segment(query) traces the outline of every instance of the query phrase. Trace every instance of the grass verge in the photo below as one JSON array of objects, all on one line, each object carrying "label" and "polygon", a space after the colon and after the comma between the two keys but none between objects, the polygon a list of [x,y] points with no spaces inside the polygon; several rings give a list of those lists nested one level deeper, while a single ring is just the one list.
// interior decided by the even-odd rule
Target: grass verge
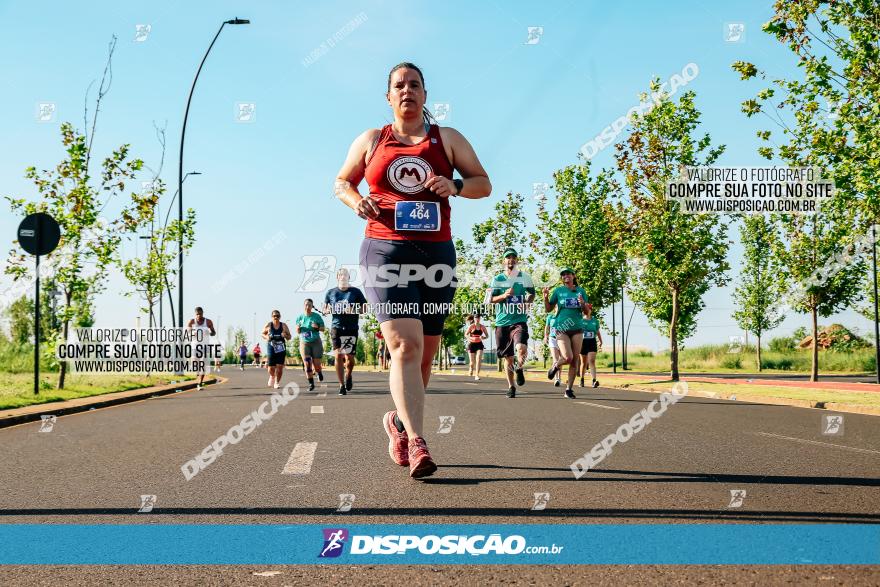
[{"label": "grass verge", "polygon": [[7,409],[105,394],[165,384],[175,381],[191,380],[195,377],[191,375],[178,376],[171,373],[154,374],[149,376],[133,374],[68,374],[64,391],[56,389],[58,373],[47,373],[40,376],[40,392],[37,396],[33,392],[33,375],[28,373],[0,373],[0,409]]}]

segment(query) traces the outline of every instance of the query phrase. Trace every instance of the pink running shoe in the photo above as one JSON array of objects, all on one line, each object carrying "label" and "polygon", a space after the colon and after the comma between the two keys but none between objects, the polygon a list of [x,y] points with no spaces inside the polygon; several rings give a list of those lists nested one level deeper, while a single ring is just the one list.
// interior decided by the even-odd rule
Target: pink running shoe
[{"label": "pink running shoe", "polygon": [[437,470],[437,466],[432,459],[428,450],[425,440],[421,437],[415,437],[410,439],[408,444],[410,469],[410,476],[417,479],[430,476]]},{"label": "pink running shoe", "polygon": [[408,452],[408,436],[406,432],[399,432],[394,423],[394,419],[396,415],[396,411],[390,411],[383,415],[383,426],[389,438],[388,452],[390,456],[395,463],[401,466],[405,466],[409,465]]}]

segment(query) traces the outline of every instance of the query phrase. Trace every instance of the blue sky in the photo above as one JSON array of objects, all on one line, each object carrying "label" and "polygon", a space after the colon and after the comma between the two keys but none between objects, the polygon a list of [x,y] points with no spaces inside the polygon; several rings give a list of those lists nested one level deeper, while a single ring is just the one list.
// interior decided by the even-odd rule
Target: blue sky
[{"label": "blue sky", "polygon": [[[580,147],[633,106],[653,75],[665,80],[693,61],[700,73],[687,87],[696,91],[704,129],[727,148],[720,165],[762,165],[756,153],[758,123],[742,116],[738,105],[755,91],[729,68],[733,60],[750,60],[774,73],[793,75],[793,57],[759,28],[771,15],[771,0],[722,4],[707,2],[416,2],[403,4],[381,1],[322,3],[254,2],[89,2],[86,6],[64,2],[0,4],[0,62],[8,80],[2,97],[4,157],[0,158],[0,194],[35,197],[35,190],[22,176],[26,166],[51,167],[63,156],[57,135],[61,121],[69,120],[81,128],[84,91],[102,72],[110,35],[118,35],[112,87],[103,104],[94,150],[99,158],[126,141],[134,154],[155,169],[160,153],[152,123],[167,124],[168,142],[163,180],[176,185],[178,143],[187,93],[200,59],[222,21],[238,16],[253,21],[249,26],[226,26],[199,78],[188,123],[184,168],[202,172],[185,183],[185,204],[198,212],[197,243],[186,263],[186,315],[199,303],[224,331],[230,324],[251,331],[254,312],[261,323],[275,307],[291,321],[307,295],[295,293],[304,276],[303,255],[333,255],[339,264],[355,264],[364,222],[332,197],[332,184],[351,140],[361,132],[391,120],[384,94],[388,69],[402,60],[416,62],[425,74],[429,103],[450,103],[449,125],[458,128],[472,143],[492,179],[494,195],[485,201],[453,201],[453,233],[468,238],[471,224],[491,216],[493,203],[509,191],[531,195],[533,182],[552,182],[552,172],[575,161]],[[721,343],[740,333],[732,319],[731,287],[711,291],[696,334],[686,344]],[[133,326],[139,301],[121,296],[127,284],[114,274],[107,292],[98,298],[97,326]],[[281,230],[285,239],[217,293],[213,287],[234,267]],[[631,343],[664,349],[666,342],[637,311],[631,331]],[[302,61],[355,18],[359,24],[309,65]],[[723,32],[729,21],[746,24],[743,42],[725,42]],[[37,122],[34,109],[42,101],[56,104],[55,122]],[[257,105],[253,123],[236,122],[234,115],[239,102]],[[867,333],[870,323],[849,311],[835,319]],[[19,219],[3,213],[0,231],[12,240]],[[788,316],[779,334],[807,324],[807,316]],[[538,44],[527,44],[527,27],[544,27]],[[594,167],[611,165],[610,148],[593,158]],[[138,23],[152,27],[145,41],[134,41]],[[740,247],[731,249],[732,277],[738,274]],[[137,244],[129,244],[125,254],[137,255]]]}]

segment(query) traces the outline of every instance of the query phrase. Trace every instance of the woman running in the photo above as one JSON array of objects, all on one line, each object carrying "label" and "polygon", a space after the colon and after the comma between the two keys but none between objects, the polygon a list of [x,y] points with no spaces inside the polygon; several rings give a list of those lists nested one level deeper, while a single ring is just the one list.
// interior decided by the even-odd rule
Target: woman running
[{"label": "woman running", "polygon": [[[555,327],[555,313],[549,313],[545,321],[544,342],[550,349],[552,361],[552,364],[556,364],[559,360],[559,356],[557,340],[557,335]],[[560,373],[557,369],[554,386],[559,387],[561,384]]]},{"label": "woman running", "polygon": [[286,341],[291,339],[291,333],[287,325],[280,321],[281,313],[277,310],[272,310],[272,319],[264,328],[262,332],[262,338],[267,341],[268,351],[268,367],[269,375],[268,386],[277,389],[279,388],[282,375],[286,360]]},{"label": "woman running", "polygon": [[480,323],[480,314],[473,315],[473,322],[467,327],[466,336],[468,340],[468,351],[470,358],[470,363],[469,376],[474,376],[474,381],[480,381],[480,376],[481,362],[484,349],[484,345],[483,340],[488,337],[488,332],[485,326]]},{"label": "woman running", "polygon": [[582,322],[583,338],[582,348],[580,352],[582,358],[580,368],[580,387],[584,388],[584,377],[588,366],[592,376],[592,387],[599,387],[599,383],[597,379],[596,358],[598,350],[602,345],[602,338],[599,329],[599,324],[598,319],[592,317],[592,304],[587,303],[584,309],[584,317]]},{"label": "woman running", "polygon": [[240,346],[238,350],[239,354],[239,362],[240,370],[244,371],[244,366],[247,358],[248,350],[246,343],[243,341]]},{"label": "woman running", "polygon": [[577,285],[576,278],[572,269],[565,266],[560,273],[562,285],[556,287],[551,294],[548,287],[543,289],[543,297],[546,311],[550,312],[557,307],[555,323],[559,358],[548,371],[548,379],[554,379],[557,373],[563,365],[568,365],[568,372],[565,397],[569,399],[575,399],[572,387],[576,376],[580,351],[582,344],[582,315],[587,299],[587,295],[584,289]]},{"label": "woman running", "polygon": [[261,366],[261,357],[262,353],[260,344],[257,342],[252,350],[254,358],[253,364],[258,368],[262,367]]},{"label": "woman running", "polygon": [[[368,129],[354,140],[336,180],[335,195],[367,221],[365,237],[360,250],[360,265],[368,271],[382,267],[389,281],[367,280],[365,293],[371,304],[381,304],[376,314],[391,355],[390,388],[396,409],[385,414],[382,422],[389,439],[389,453],[396,464],[409,466],[414,479],[431,475],[436,469],[423,436],[424,397],[447,312],[431,310],[426,305],[451,304],[454,293],[455,251],[451,236],[449,196],[459,196],[472,199],[487,197],[492,191],[488,176],[468,141],[456,129],[431,124],[432,119],[424,107],[427,97],[422,71],[411,63],[400,63],[389,72],[386,97],[395,120],[381,129]],[[365,178],[370,193],[363,197],[356,188]],[[411,269],[422,268],[424,277],[413,277]],[[395,287],[401,279],[407,279],[406,287]],[[463,179],[452,179],[454,169]]]},{"label": "woman running", "polygon": [[299,316],[296,321],[296,330],[300,337],[300,353],[303,359],[306,374],[309,384],[308,391],[315,390],[313,372],[317,372],[319,381],[324,381],[321,362],[323,355],[323,343],[319,334],[325,329],[325,324],[320,314],[314,310],[313,300],[307,298],[304,303],[304,313]]}]

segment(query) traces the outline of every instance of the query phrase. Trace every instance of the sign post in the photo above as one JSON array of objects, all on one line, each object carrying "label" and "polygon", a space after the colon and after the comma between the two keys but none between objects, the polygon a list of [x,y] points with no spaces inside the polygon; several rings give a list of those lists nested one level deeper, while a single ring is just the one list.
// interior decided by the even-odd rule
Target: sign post
[{"label": "sign post", "polygon": [[25,251],[35,256],[34,347],[34,394],[39,395],[40,309],[40,256],[48,254],[56,248],[60,240],[60,228],[56,220],[51,216],[45,213],[34,213],[25,217],[19,225],[17,233],[19,242]]}]

